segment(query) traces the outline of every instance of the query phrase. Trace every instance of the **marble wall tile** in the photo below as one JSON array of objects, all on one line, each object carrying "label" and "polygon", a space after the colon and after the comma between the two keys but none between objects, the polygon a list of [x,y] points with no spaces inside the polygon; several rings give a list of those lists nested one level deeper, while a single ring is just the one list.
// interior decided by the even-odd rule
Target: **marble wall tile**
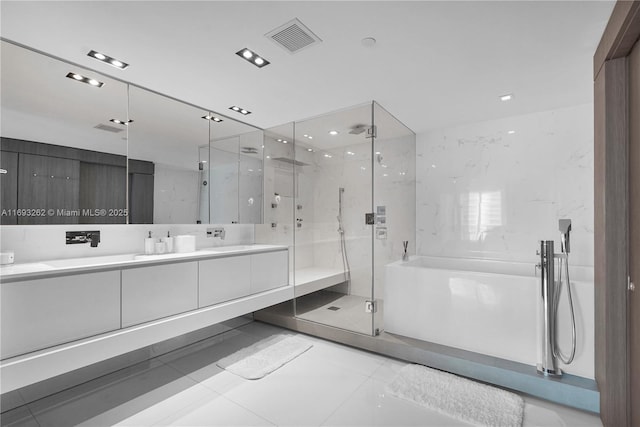
[{"label": "marble wall tile", "polygon": [[528,262],[535,262],[539,240],[555,240],[559,245],[558,218],[572,219],[571,261],[574,265],[593,266],[593,104],[586,104],[567,108],[499,119],[426,132],[417,136],[417,179],[416,202],[417,253],[421,255],[495,259]]},{"label": "marble wall tile", "polygon": [[179,169],[166,165],[156,163],[154,175],[154,223],[159,224],[182,224],[195,223],[198,218],[199,206],[200,172],[196,170]]},{"label": "marble wall tile", "polygon": [[[250,224],[136,224],[122,225],[108,224],[106,225],[50,225],[4,226],[0,227],[0,251],[15,251],[15,263],[36,262],[46,260],[134,253],[144,253],[144,240],[148,232],[152,232],[153,237],[159,238],[165,236],[169,232],[174,236],[184,234],[190,234],[196,236],[196,248],[200,248],[227,245],[254,244],[254,226]],[[101,241],[97,248],[93,248],[88,244],[66,245],[65,231],[87,231],[97,230],[101,232]],[[224,227],[226,232],[225,240],[206,236],[206,229],[213,227]]]}]

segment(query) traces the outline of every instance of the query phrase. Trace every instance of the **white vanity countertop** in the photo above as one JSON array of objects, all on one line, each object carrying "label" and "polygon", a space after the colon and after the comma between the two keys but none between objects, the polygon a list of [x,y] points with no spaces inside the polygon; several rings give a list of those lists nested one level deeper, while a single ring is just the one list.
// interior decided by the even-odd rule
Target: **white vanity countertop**
[{"label": "white vanity countertop", "polygon": [[194,252],[184,253],[171,253],[154,255],[136,254],[126,254],[64,259],[47,260],[31,263],[4,265],[0,266],[0,279],[4,282],[10,282],[71,274],[127,268],[206,259],[276,251],[287,250],[287,246],[256,244],[250,245],[239,245],[201,248]]}]

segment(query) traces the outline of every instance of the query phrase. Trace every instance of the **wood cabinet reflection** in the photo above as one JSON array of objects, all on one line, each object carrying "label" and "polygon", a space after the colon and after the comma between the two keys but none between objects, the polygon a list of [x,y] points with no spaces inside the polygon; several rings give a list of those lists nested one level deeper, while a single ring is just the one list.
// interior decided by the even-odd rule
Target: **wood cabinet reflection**
[{"label": "wood cabinet reflection", "polygon": [[123,224],[127,222],[127,211],[135,212],[130,218],[130,223],[153,223],[153,163],[130,159],[130,199],[129,210],[126,205],[127,172],[125,156],[23,140],[1,138],[1,148],[2,168],[8,172],[1,177],[2,205],[1,225],[60,224]]}]

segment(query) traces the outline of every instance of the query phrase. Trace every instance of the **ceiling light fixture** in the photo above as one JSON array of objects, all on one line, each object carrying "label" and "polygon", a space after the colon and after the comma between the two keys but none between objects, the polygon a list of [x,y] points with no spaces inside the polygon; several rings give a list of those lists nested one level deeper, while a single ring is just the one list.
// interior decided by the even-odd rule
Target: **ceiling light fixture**
[{"label": "ceiling light fixture", "polygon": [[277,142],[280,142],[285,144],[289,142],[286,140],[281,139],[277,139]]},{"label": "ceiling light fixture", "polygon": [[508,134],[515,134],[515,131],[514,130],[510,130],[509,129]]},{"label": "ceiling light fixture", "polygon": [[92,49],[87,55],[102,62],[106,63],[119,69],[125,69],[130,65],[107,55],[98,52]]},{"label": "ceiling light fixture", "polygon": [[347,151],[347,154],[350,155],[355,155],[355,153],[351,151]]},{"label": "ceiling light fixture", "polygon": [[271,63],[265,59],[254,52],[247,48],[245,48],[235,53],[246,60],[259,68],[261,68]]},{"label": "ceiling light fixture", "polygon": [[232,106],[228,108],[231,109],[231,110],[242,114],[245,115],[251,114],[251,112],[243,108],[236,106]]},{"label": "ceiling light fixture", "polygon": [[332,130],[328,132],[330,135],[334,136],[339,134],[339,132],[335,130]]},{"label": "ceiling light fixture", "polygon": [[202,116],[203,119],[210,120],[218,123],[223,121],[224,120],[216,116],[214,116],[209,114],[209,115]]},{"label": "ceiling light fixture", "polygon": [[329,154],[324,154],[324,157],[327,158],[331,158],[333,157]]},{"label": "ceiling light fixture", "polygon": [[307,148],[308,153],[309,152],[313,152],[314,150],[311,148]]},{"label": "ceiling light fixture", "polygon": [[508,101],[512,99],[513,98],[513,94],[512,93],[508,93],[508,94],[501,95],[500,98],[501,101]]},{"label": "ceiling light fixture", "polygon": [[121,121],[123,120],[115,119],[110,119],[109,121],[114,123],[127,126],[128,124],[133,122],[133,120]]},{"label": "ceiling light fixture", "polygon": [[66,77],[85,83],[89,84],[96,87],[100,87],[104,86],[104,83],[91,78],[86,77],[78,74],[69,72],[66,76]]}]

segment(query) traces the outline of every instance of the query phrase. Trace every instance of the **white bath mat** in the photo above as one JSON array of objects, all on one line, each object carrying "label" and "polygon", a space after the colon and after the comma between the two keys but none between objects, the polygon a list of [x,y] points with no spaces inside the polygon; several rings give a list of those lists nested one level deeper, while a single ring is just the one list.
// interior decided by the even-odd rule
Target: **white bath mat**
[{"label": "white bath mat", "polygon": [[503,390],[420,365],[408,365],[400,370],[398,374],[386,388],[386,392],[394,396],[405,399],[465,422],[480,426],[520,427],[523,421],[524,401],[520,396]]},{"label": "white bath mat", "polygon": [[228,356],[221,359],[217,362],[218,366],[235,374],[247,379],[259,379],[276,370],[297,357],[312,347],[311,343],[298,337],[289,335],[275,335],[240,350]]}]

